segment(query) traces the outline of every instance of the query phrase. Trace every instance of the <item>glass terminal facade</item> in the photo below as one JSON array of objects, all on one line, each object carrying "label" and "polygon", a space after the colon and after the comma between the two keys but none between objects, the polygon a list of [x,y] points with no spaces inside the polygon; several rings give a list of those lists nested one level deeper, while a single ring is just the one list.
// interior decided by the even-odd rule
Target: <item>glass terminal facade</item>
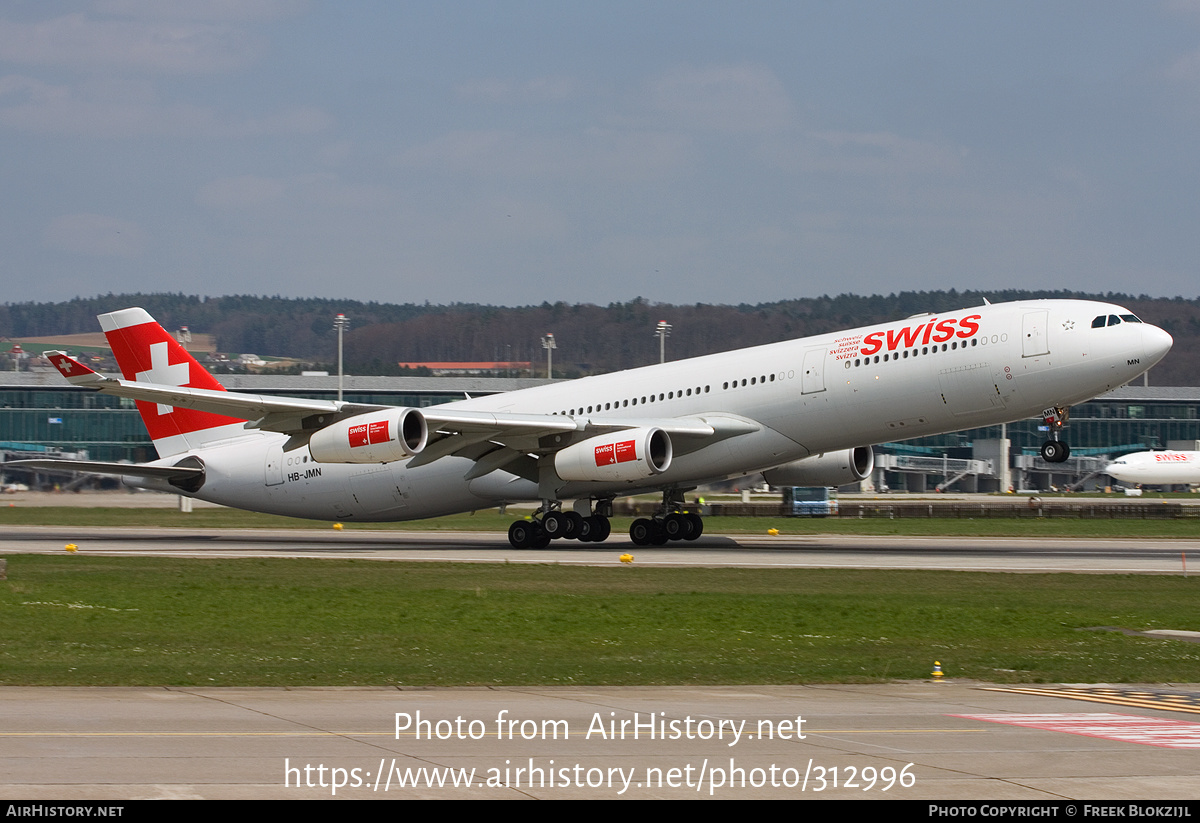
[{"label": "glass terminal facade", "polygon": [[[57,373],[0,373],[0,442],[6,450],[51,447],[73,452],[85,450],[93,460],[143,462],[157,458],[133,402],[66,385]],[[1128,386],[1073,408],[1064,436],[1074,455],[1100,455],[1167,447],[1171,442],[1200,440],[1200,388]],[[543,380],[493,378],[346,377],[344,400],[383,405],[424,407],[459,399],[544,384]],[[288,377],[243,375],[221,376],[229,390],[331,400],[337,398],[337,377]],[[996,426],[882,445],[876,451],[915,454],[946,454],[968,458],[973,441],[1000,439],[1001,427]],[[1012,455],[1035,453],[1046,436],[1037,418],[1007,425]]]},{"label": "glass terminal facade", "polygon": [[[1106,455],[1168,447],[1169,442],[1200,441],[1200,387],[1142,387],[1126,386],[1095,399],[1072,407],[1063,438],[1070,446],[1072,455]],[[898,451],[930,452],[939,453],[969,449],[975,440],[1000,439],[1002,427],[994,426],[891,444]],[[1009,424],[1006,428],[1012,454],[1035,454],[1047,437],[1041,420],[1034,418]]]}]

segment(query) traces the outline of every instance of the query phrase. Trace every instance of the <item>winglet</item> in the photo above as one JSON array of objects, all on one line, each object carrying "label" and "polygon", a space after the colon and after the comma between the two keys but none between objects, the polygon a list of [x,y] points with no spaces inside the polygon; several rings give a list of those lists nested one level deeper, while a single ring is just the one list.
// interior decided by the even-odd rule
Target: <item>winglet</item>
[{"label": "winglet", "polygon": [[43,353],[64,377],[71,383],[77,385],[85,385],[103,382],[105,378],[83,363],[73,358],[61,351],[49,351]]}]

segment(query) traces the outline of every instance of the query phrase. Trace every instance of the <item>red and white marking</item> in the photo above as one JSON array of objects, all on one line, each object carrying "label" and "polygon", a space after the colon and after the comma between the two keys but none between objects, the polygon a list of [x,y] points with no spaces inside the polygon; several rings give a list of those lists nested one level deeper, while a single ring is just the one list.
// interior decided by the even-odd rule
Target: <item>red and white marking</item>
[{"label": "red and white marking", "polygon": [[1047,713],[1043,714],[986,714],[953,716],[1028,728],[1033,728],[1168,748],[1189,749],[1200,749],[1200,724],[1177,720],[1109,713]]},{"label": "red and white marking", "polygon": [[628,440],[595,447],[595,462],[596,466],[614,465],[637,460],[636,447],[636,441]]},{"label": "red and white marking", "polygon": [[[164,341],[150,344],[149,349],[151,365],[150,369],[136,372],[135,379],[139,382],[143,382],[180,387],[186,386],[190,381],[190,366],[188,362],[170,363],[168,353],[168,342]],[[162,415],[174,412],[174,407],[164,404],[157,404],[157,414]]]}]

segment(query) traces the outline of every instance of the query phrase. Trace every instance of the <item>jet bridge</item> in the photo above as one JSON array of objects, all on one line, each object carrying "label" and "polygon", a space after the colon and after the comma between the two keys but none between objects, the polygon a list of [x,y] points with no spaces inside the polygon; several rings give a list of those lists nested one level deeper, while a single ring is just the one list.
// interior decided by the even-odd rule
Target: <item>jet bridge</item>
[{"label": "jet bridge", "polygon": [[930,477],[943,478],[932,487],[937,491],[944,491],[965,478],[971,478],[967,488],[959,489],[965,491],[978,491],[978,476],[994,476],[994,461],[988,460],[952,458],[945,456],[922,456],[887,454],[877,454],[875,466],[877,472],[884,471],[906,474],[908,491],[928,491]]}]

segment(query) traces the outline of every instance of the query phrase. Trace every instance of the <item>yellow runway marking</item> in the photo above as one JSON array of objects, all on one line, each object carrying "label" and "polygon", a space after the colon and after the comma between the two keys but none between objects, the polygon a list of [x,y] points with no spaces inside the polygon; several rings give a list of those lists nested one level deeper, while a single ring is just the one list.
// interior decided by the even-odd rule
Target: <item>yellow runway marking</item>
[{"label": "yellow runway marking", "polygon": [[1157,710],[1200,714],[1200,694],[1134,689],[1125,689],[1098,687],[1077,688],[1073,687],[1047,688],[1001,687],[986,687],[985,690],[1041,696],[1048,696]]}]

